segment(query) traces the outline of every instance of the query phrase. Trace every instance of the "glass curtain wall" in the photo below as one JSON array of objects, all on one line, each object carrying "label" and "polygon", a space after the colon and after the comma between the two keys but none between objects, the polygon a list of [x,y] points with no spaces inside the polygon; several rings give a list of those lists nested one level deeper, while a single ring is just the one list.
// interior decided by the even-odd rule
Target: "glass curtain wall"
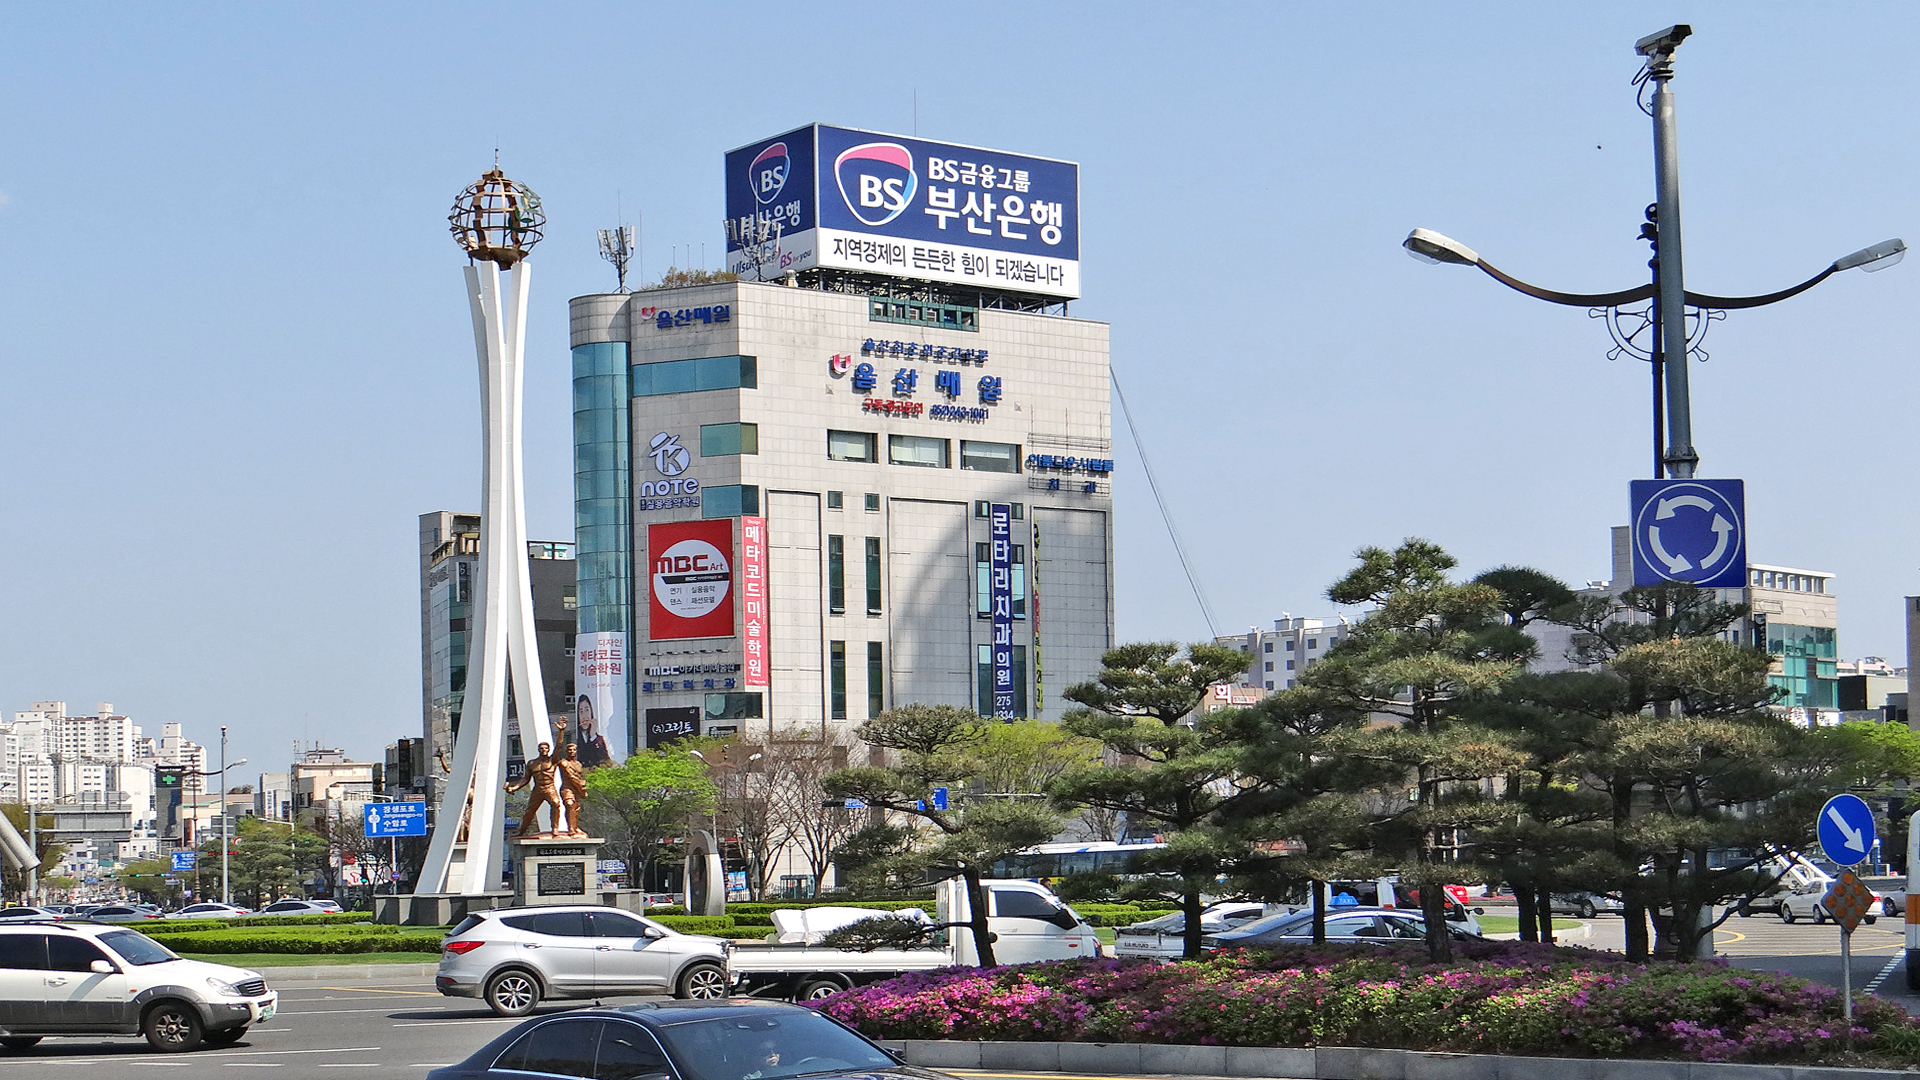
[{"label": "glass curtain wall", "polygon": [[[579,632],[632,631],[630,465],[630,372],[627,342],[585,344],[572,349],[573,381],[577,569],[577,615]],[[630,700],[627,706],[628,746],[642,746]]]}]

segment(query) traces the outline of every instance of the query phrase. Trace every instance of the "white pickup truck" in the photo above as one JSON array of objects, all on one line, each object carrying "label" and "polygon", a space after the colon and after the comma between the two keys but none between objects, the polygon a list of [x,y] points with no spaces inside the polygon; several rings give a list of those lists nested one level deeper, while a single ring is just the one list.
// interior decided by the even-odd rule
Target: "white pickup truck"
[{"label": "white pickup truck", "polygon": [[[863,951],[831,948],[804,940],[818,934],[803,934],[798,941],[735,942],[728,961],[736,993],[807,1000],[908,972],[979,964],[970,929],[953,927],[937,933],[928,945],[912,948]],[[988,923],[997,963],[1004,964],[1098,956],[1099,944],[1096,931],[1044,886],[1025,880],[988,880],[982,883],[989,902]],[[937,923],[965,922],[971,916],[963,880],[956,878],[942,882],[937,891]]]}]

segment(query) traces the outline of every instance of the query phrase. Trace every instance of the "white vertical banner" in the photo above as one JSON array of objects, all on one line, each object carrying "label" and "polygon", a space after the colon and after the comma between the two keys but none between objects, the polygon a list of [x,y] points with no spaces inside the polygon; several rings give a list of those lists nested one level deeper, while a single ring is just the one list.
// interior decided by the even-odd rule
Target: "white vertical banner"
[{"label": "white vertical banner", "polygon": [[[573,732],[580,758],[590,768],[612,762],[624,762],[631,751],[626,745],[626,726],[628,681],[627,662],[627,636],[624,631],[582,633],[576,636],[575,713]],[[556,746],[557,754],[565,750]]]}]

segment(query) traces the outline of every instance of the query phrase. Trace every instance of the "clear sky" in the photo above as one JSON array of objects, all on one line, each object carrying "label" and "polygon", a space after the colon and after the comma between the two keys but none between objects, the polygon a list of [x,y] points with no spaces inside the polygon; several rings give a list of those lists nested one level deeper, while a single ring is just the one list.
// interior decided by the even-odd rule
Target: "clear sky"
[{"label": "clear sky", "polygon": [[[148,727],[179,720],[202,742],[231,726],[234,756],[279,769],[298,739],[369,756],[420,725],[416,515],[479,505],[477,374],[458,255],[445,229],[446,206],[494,160],[544,196],[552,226],[534,261],[526,468],[533,537],[571,539],[567,298],[612,288],[593,233],[624,217],[642,226],[644,276],[681,264],[720,266],[723,151],[814,120],[1078,160],[1082,164],[1084,292],[1072,313],[1113,323],[1114,362],[1222,632],[1333,609],[1323,595],[1359,546],[1424,535],[1458,554],[1466,571],[1522,562],[1578,582],[1608,576],[1608,527],[1626,521],[1626,482],[1650,468],[1647,368],[1613,360],[1600,322],[1509,292],[1472,270],[1418,265],[1397,246],[1416,224],[1452,234],[1509,272],[1569,292],[1623,289],[1645,279],[1639,214],[1652,197],[1650,123],[1634,106],[1635,39],[1681,20],[1696,30],[1677,58],[1688,286],[1718,295],[1769,292],[1890,235],[1916,240],[1920,8],[1910,4],[621,4],[6,4],[0,17],[0,709],[63,698],[78,711],[108,700]],[[1754,560],[1836,572],[1843,656],[1904,656],[1901,596],[1917,591],[1913,349],[1920,264],[1844,275],[1799,298],[1715,323],[1693,375],[1701,475],[1746,479]],[[1123,433],[1117,446],[1119,636],[1124,640],[1207,635]]]}]

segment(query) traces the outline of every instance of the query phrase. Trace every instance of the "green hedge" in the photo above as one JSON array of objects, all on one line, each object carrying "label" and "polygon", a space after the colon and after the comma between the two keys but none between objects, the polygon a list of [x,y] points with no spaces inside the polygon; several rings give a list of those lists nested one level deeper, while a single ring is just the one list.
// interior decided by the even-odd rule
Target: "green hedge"
[{"label": "green hedge", "polygon": [[140,923],[125,924],[145,932],[154,928],[168,930],[195,930],[234,927],[298,926],[320,927],[371,923],[372,917],[369,912],[347,912],[342,914],[253,916],[233,918],[147,920]]},{"label": "green hedge", "polygon": [[735,927],[735,920],[730,916],[683,916],[650,917],[664,926],[682,933],[721,936],[727,936]]},{"label": "green hedge", "polygon": [[931,915],[935,912],[935,902],[931,900],[901,900],[897,901],[827,901],[772,903],[768,902],[746,902],[728,903],[727,908],[729,915],[769,916],[774,910],[800,909],[816,907],[843,907],[890,911],[917,906]]},{"label": "green hedge", "polygon": [[348,927],[319,927],[303,933],[279,932],[273,927],[219,929],[150,936],[175,951],[205,954],[249,953],[314,954],[438,951],[443,932],[440,928],[403,928],[391,926],[352,926]]},{"label": "green hedge", "polygon": [[1100,904],[1070,904],[1089,924],[1099,927],[1114,927],[1130,925],[1176,912],[1178,908],[1162,907],[1138,907],[1130,905]]}]

